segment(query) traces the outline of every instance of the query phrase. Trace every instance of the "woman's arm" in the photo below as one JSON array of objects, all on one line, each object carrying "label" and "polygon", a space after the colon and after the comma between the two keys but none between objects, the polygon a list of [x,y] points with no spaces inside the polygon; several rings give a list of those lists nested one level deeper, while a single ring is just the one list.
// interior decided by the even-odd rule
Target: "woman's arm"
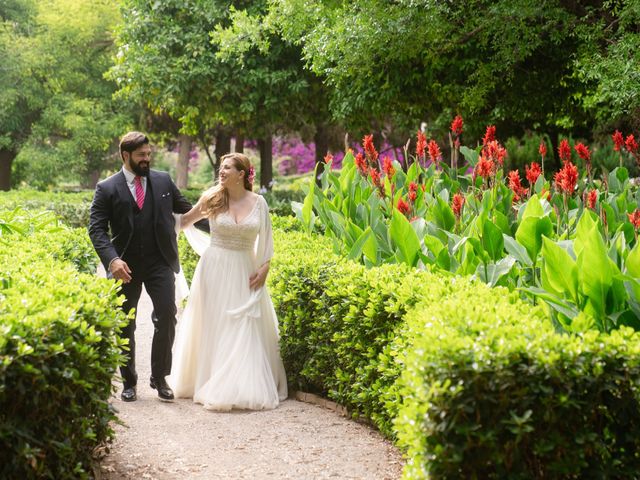
[{"label": "woman's arm", "polygon": [[196,222],[202,219],[206,216],[203,210],[203,206],[200,199],[197,204],[190,210],[186,213],[182,215],[180,229],[184,229],[192,225]]},{"label": "woman's arm", "polygon": [[255,290],[261,288],[265,284],[268,273],[270,266],[270,261],[267,261],[262,265],[258,268],[256,272],[250,276],[250,289]]}]

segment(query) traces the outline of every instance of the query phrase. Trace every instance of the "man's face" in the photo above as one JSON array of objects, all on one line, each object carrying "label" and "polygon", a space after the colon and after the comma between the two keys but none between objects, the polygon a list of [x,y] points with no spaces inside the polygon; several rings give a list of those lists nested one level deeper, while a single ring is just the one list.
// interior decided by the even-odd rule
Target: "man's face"
[{"label": "man's face", "polygon": [[149,172],[151,156],[151,148],[149,144],[143,144],[131,153],[127,152],[123,152],[125,163],[134,174],[141,176],[148,176]]}]

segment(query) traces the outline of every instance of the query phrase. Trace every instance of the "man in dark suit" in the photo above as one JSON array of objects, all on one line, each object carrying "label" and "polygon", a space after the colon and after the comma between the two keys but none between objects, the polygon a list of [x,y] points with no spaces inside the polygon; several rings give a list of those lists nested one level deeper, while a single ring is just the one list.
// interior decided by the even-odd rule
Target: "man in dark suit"
[{"label": "man in dark suit", "polygon": [[[107,272],[108,277],[123,281],[122,292],[126,299],[122,307],[126,313],[137,306],[143,283],[153,303],[152,320],[154,324],[154,334],[152,344],[150,386],[156,389],[161,400],[170,401],[174,396],[164,377],[171,372],[172,356],[171,352],[175,334],[176,315],[175,294],[175,275],[179,270],[179,261],[173,213],[185,213],[191,209],[191,204],[185,199],[167,173],[150,169],[151,151],[148,138],[140,132],[128,132],[120,141],[120,153],[123,163],[122,170],[97,184],[90,212],[89,236]],[[125,401],[135,401],[137,378],[135,363],[135,318],[121,331],[121,336],[129,340],[128,351],[123,352],[127,357],[127,363],[120,368],[124,386],[121,397]]]}]

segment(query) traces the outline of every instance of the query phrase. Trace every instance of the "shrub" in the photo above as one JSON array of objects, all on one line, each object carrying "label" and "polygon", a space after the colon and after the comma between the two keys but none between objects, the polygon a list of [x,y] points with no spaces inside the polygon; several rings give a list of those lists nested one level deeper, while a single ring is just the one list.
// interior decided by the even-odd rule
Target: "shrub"
[{"label": "shrub", "polygon": [[[0,263],[0,478],[87,478],[91,476],[92,453],[95,447],[112,438],[113,434],[110,424],[116,417],[108,402],[112,389],[111,379],[121,358],[117,330],[124,320],[124,315],[117,306],[121,302],[113,282],[97,278],[93,272],[96,260],[85,229],[71,230],[49,225],[40,230],[24,236],[17,233],[1,236]],[[0,212],[0,220],[7,215]]]},{"label": "shrub", "polygon": [[72,227],[82,227],[86,228],[89,222],[89,212],[91,203],[93,196],[93,191],[82,191],[77,193],[43,192],[28,190],[17,190],[8,192],[0,192],[0,210],[11,210],[17,208],[33,211],[49,210],[55,213],[62,223]]},{"label": "shrub", "polygon": [[529,311],[513,300],[487,302],[477,289],[457,297],[444,298],[436,304],[425,304],[407,316],[407,327],[413,343],[406,357],[406,368],[399,383],[402,406],[396,421],[400,445],[407,450],[408,461],[404,477],[412,479],[463,478],[523,478],[636,478],[640,467],[640,369],[639,365],[640,335],[625,327],[608,335],[591,331],[579,336],[557,334],[547,322],[531,322],[527,317]]}]

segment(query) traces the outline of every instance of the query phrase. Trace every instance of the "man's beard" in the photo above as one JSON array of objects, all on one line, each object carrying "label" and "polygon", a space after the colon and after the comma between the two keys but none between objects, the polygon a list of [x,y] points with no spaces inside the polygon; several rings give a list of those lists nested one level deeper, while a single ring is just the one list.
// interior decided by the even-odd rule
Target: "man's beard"
[{"label": "man's beard", "polygon": [[144,167],[139,164],[140,163],[135,163],[131,162],[131,167],[133,171],[136,175],[141,176],[147,177],[149,173],[149,165],[146,161]]}]

